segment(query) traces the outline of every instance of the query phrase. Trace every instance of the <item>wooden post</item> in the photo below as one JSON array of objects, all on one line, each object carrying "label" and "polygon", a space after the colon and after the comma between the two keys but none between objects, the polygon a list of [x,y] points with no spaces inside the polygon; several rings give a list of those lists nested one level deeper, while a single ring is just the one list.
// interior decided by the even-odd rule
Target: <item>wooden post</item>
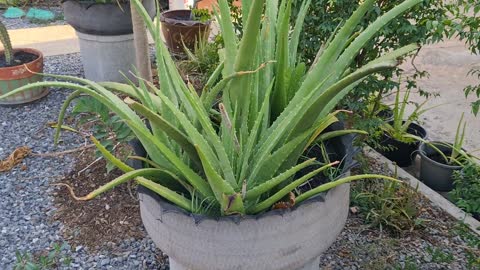
[{"label": "wooden post", "polygon": [[152,72],[150,58],[150,54],[148,40],[147,32],[145,23],[133,4],[130,4],[131,8],[132,20],[134,39],[136,59],[136,64],[138,71],[138,76],[150,82],[153,82]]}]

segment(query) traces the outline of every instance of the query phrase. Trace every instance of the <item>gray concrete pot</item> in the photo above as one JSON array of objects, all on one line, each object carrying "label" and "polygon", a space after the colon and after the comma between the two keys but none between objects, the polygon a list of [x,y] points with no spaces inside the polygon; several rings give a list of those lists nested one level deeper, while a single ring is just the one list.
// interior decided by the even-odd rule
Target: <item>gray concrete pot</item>
[{"label": "gray concrete pot", "polygon": [[[64,0],[62,5],[63,7],[65,20],[77,31],[85,34],[94,35],[109,36],[132,34],[133,32],[131,16],[131,11],[129,3],[121,3],[119,7],[119,3],[103,4],[97,4],[92,1]],[[153,18],[156,13],[155,0],[143,0],[144,6],[151,17]]]},{"label": "gray concrete pot", "polygon": [[[446,192],[451,191],[454,187],[454,182],[452,178],[453,171],[460,170],[463,168],[460,166],[454,166],[439,162],[432,159],[431,156],[437,154],[436,150],[424,143],[422,143],[419,148],[419,153],[421,158],[420,169],[420,180],[435,191]],[[447,146],[446,143],[436,142],[431,143],[447,156],[451,154],[452,149]]]},{"label": "gray concrete pot", "polygon": [[125,82],[127,81],[122,73],[130,80],[135,81],[135,78],[130,71],[135,71],[135,66],[136,60],[133,34],[111,36],[91,35],[82,33],[77,31],[84,70],[86,79],[98,82],[106,81],[119,82]]},{"label": "gray concrete pot", "polygon": [[224,217],[216,219],[193,215],[167,202],[151,191],[144,188],[139,188],[140,208],[142,220],[147,231],[158,247],[170,257],[170,270],[225,270],[229,269],[262,270],[318,270],[319,264],[319,255],[330,247],[344,227],[348,215],[349,197],[349,185],[345,184],[306,201],[291,210],[274,210],[256,216],[238,217]]},{"label": "gray concrete pot", "polygon": [[[131,12],[129,3],[122,3],[120,8],[118,3],[106,4],[96,4],[92,1],[65,0],[63,4],[65,19],[76,31],[79,41],[80,49],[86,78],[93,81],[99,82],[103,81],[124,82],[128,82],[121,73],[125,74],[129,80],[135,81],[135,77],[129,73],[135,70],[134,66],[136,62]],[[153,19],[156,13],[155,0],[143,0],[143,4],[150,15]]]}]

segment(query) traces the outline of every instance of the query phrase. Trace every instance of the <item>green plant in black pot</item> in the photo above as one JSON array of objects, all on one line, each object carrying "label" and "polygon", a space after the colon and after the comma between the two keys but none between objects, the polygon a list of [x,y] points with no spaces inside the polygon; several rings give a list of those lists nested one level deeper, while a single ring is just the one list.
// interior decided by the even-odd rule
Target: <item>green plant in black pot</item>
[{"label": "green plant in black pot", "polygon": [[452,177],[453,172],[461,170],[465,164],[473,163],[476,157],[466,152],[463,146],[465,137],[466,123],[464,120],[464,114],[462,114],[457,127],[455,138],[453,143],[436,141],[429,141],[419,138],[415,138],[422,141],[419,148],[419,152],[421,159],[420,176],[420,180],[436,191],[447,192],[452,190],[454,186],[454,181]]},{"label": "green plant in black pot", "polygon": [[412,155],[418,148],[419,142],[408,135],[414,135],[423,139],[427,136],[427,133],[423,127],[416,123],[419,116],[429,109],[424,109],[427,100],[419,104],[414,103],[415,109],[410,115],[406,116],[407,105],[412,103],[410,100],[410,96],[411,90],[406,89],[402,99],[400,96],[401,92],[399,88],[396,93],[395,100],[393,107],[393,120],[383,123],[379,128],[384,132],[379,142],[382,148],[376,148],[389,159],[397,163],[398,166],[403,167],[411,166],[412,160]]}]

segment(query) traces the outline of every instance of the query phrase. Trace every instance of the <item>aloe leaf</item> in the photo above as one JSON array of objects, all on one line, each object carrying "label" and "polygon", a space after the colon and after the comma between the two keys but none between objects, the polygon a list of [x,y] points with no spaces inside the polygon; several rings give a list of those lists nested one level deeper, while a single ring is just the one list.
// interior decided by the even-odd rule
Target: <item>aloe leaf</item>
[{"label": "aloe leaf", "polygon": [[129,172],[135,170],[129,166],[121,161],[121,160],[117,158],[106,149],[95,137],[91,136],[90,138],[97,148],[102,154],[105,158],[117,167],[124,172]]},{"label": "aloe leaf", "polygon": [[273,118],[276,118],[286,106],[288,101],[287,98],[288,81],[289,69],[289,34],[291,6],[291,0],[284,0],[281,5],[279,18],[280,20],[278,28],[278,34],[276,52],[276,60],[277,62],[275,68],[276,80],[273,95],[272,110]]},{"label": "aloe leaf", "polygon": [[291,140],[277,150],[273,153],[265,158],[256,162],[256,164],[252,164],[253,168],[251,174],[247,178],[247,183],[252,184],[264,181],[265,179],[269,179],[276,174],[280,167],[284,164],[285,160],[288,160],[294,150],[300,148],[309,136],[311,132],[306,132]]},{"label": "aloe leaf", "polygon": [[290,55],[289,57],[290,61],[290,65],[296,66],[297,62],[298,46],[304,23],[305,18],[307,14],[309,7],[311,3],[311,0],[305,0],[307,1],[303,1],[296,19],[294,29],[292,33],[289,48]]},{"label": "aloe leaf", "polygon": [[315,88],[318,80],[323,80],[327,74],[325,67],[330,66],[334,63],[345,48],[350,37],[363,17],[373,6],[374,0],[365,0],[345,23],[341,28],[329,45],[318,60],[315,66],[312,67],[306,79],[299,90],[300,93],[306,90]]},{"label": "aloe leaf", "polygon": [[142,177],[138,177],[135,179],[138,184],[143,186],[154,192],[178,206],[186,210],[187,211],[192,212],[191,201],[187,199],[183,196],[167,188],[160,184],[144,178]]},{"label": "aloe leaf", "polygon": [[183,175],[188,182],[206,198],[213,196],[212,191],[207,182],[203,179],[186,164],[170,149],[150,133],[143,130],[133,123],[129,123],[133,130],[150,142],[150,144],[163,154],[164,157],[174,166],[178,173]]},{"label": "aloe leaf", "polygon": [[366,174],[364,175],[358,175],[346,177],[338,180],[321,185],[304,193],[303,193],[296,198],[296,202],[297,204],[302,202],[307,199],[311,198],[311,197],[328,190],[336,187],[340,185],[354,181],[366,179],[375,179],[373,178],[389,180],[394,182],[403,183],[403,182],[397,179],[390,177],[382,175],[370,174]]},{"label": "aloe leaf", "polygon": [[257,199],[261,194],[271,191],[275,187],[287,180],[301,170],[313,164],[316,159],[310,159],[303,162],[293,167],[271,179],[253,187],[253,188],[248,189],[244,198],[247,201],[253,201]]},{"label": "aloe leaf", "polygon": [[319,173],[333,166],[338,164],[338,162],[334,162],[323,166],[305,175],[289,184],[273,195],[261,202],[257,204],[250,209],[248,209],[248,214],[256,214],[269,208],[280,200],[289,193],[302,184],[306,182]]},{"label": "aloe leaf", "polygon": [[184,134],[162,117],[139,103],[132,100],[126,102],[136,111],[142,115],[149,119],[150,123],[157,125],[161,130],[181,146],[182,148],[197,165],[201,164],[194,146],[193,145],[185,134]]},{"label": "aloe leaf", "polygon": [[237,53],[237,38],[232,21],[230,10],[228,6],[227,0],[219,0],[218,3],[220,11],[220,17],[219,24],[221,28],[221,32],[224,40],[225,50],[225,54],[229,57],[225,57],[225,67],[223,75],[224,77],[234,73],[235,60]]},{"label": "aloe leaf", "polygon": [[368,135],[368,132],[364,131],[365,130],[349,129],[345,129],[347,130],[342,130],[327,132],[320,135],[315,141],[317,142],[321,142],[337,137],[351,134],[355,133],[357,134]]},{"label": "aloe leaf", "polygon": [[93,191],[87,194],[86,196],[78,197],[74,194],[73,190],[69,185],[61,184],[68,187],[72,196],[77,200],[89,200],[93,199],[102,194],[114,188],[119,185],[124,183],[137,177],[142,176],[154,177],[159,175],[165,173],[165,170],[155,169],[138,169],[140,170],[135,170],[127,172],[111,181],[97,188]]},{"label": "aloe leaf", "polygon": [[60,128],[62,127],[66,111],[73,100],[81,95],[82,91],[77,90],[70,94],[64,102],[59,113],[58,119],[57,121],[57,125],[54,137],[54,145],[56,146],[58,143],[60,134],[62,129]]},{"label": "aloe leaf", "polygon": [[245,213],[241,196],[234,191],[233,187],[228,184],[216,171],[213,167],[209,160],[204,154],[200,148],[196,144],[196,148],[203,166],[205,174],[207,177],[210,186],[218,202],[221,206],[222,211],[226,214],[238,213],[243,214]]}]

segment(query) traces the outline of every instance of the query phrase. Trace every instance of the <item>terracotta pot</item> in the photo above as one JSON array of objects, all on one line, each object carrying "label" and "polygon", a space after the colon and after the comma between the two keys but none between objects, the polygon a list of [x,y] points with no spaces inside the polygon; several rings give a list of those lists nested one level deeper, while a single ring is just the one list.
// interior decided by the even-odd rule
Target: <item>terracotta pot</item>
[{"label": "terracotta pot", "polygon": [[[9,67],[4,67],[0,68],[0,95],[8,93],[15,89],[30,83],[39,82],[43,80],[43,76],[35,73],[43,73],[43,67],[44,63],[43,54],[38,50],[27,48],[18,48],[13,50],[14,53],[21,51],[37,55],[38,57],[34,61],[21,65]],[[5,105],[13,105],[31,102],[41,98],[48,94],[48,89],[42,87],[23,92],[0,100],[0,104]],[[0,54],[4,53],[3,49]]]},{"label": "terracotta pot", "polygon": [[162,13],[160,17],[162,31],[164,36],[167,47],[174,53],[184,53],[184,44],[188,49],[193,50],[196,42],[198,41],[200,37],[208,38],[210,31],[210,27],[211,21],[203,22],[190,20],[191,10],[170,10]]}]

